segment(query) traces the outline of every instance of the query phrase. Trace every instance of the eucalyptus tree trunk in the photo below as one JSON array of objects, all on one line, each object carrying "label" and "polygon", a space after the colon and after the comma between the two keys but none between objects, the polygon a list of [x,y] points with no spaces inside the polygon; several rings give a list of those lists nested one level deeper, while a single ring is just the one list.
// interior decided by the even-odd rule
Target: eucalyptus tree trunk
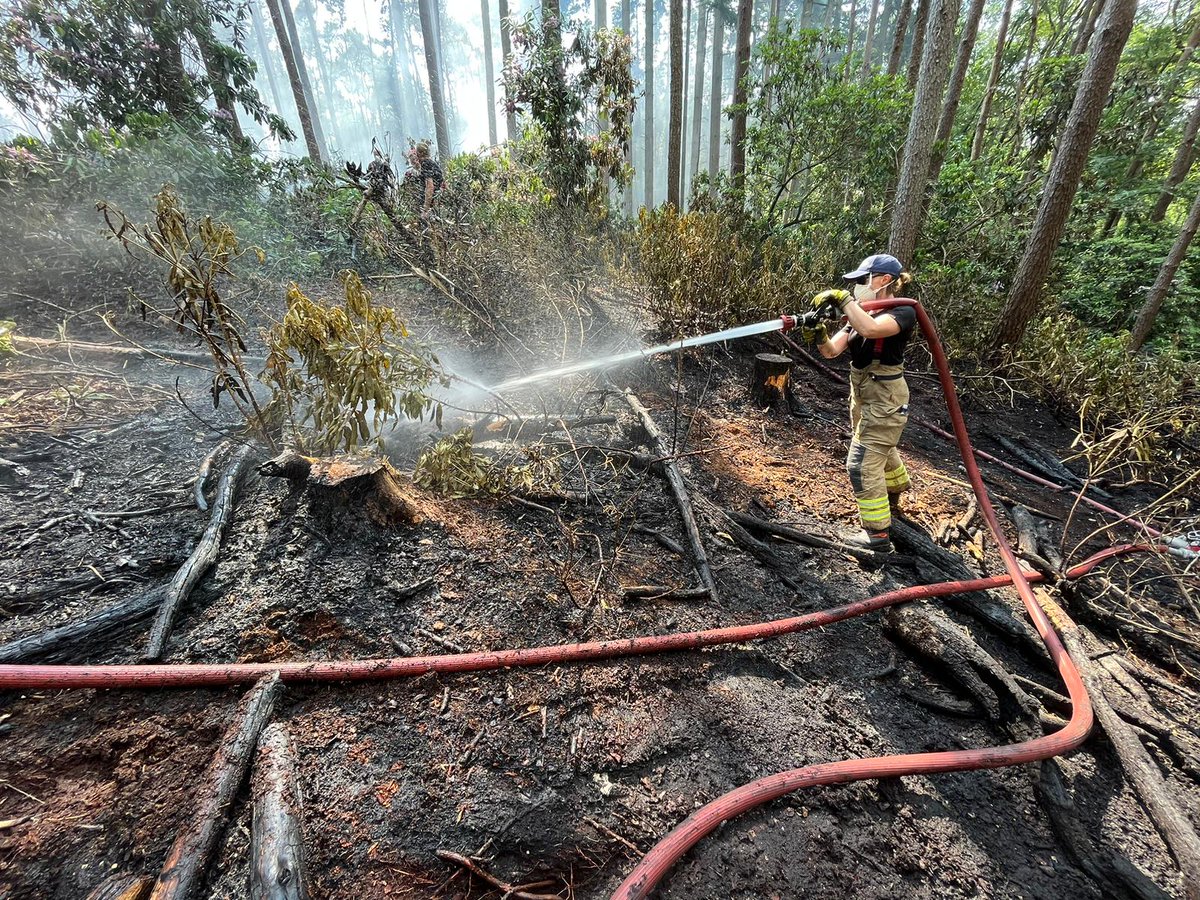
[{"label": "eucalyptus tree trunk", "polygon": [[[511,29],[509,13],[508,0],[498,0],[498,10],[500,21],[501,47],[502,53],[502,66],[507,68],[511,54]],[[514,103],[506,87],[505,92],[507,140],[514,140],[518,135]],[[624,0],[627,4],[629,0]]]},{"label": "eucalyptus tree trunk", "polygon": [[694,179],[699,169],[701,146],[701,132],[705,66],[708,35],[707,29],[708,21],[708,5],[702,1],[698,13],[699,17],[696,47],[696,58],[693,82],[692,113],[691,120],[691,146],[689,174],[689,180]]},{"label": "eucalyptus tree trunk", "polygon": [[871,68],[870,61],[879,11],[879,0],[872,0],[872,2],[864,44],[861,78],[865,80],[869,77]]},{"label": "eucalyptus tree trunk", "polygon": [[1135,351],[1143,345],[1150,335],[1156,318],[1178,270],[1200,225],[1200,192],[1193,202],[1180,233],[1174,243],[1138,316],[1131,334],[1130,350]]},{"label": "eucalyptus tree trunk", "polygon": [[904,46],[912,12],[912,4],[916,0],[900,0],[897,20],[887,70],[887,76],[894,76],[899,73]]},{"label": "eucalyptus tree trunk", "polygon": [[997,87],[1002,66],[1007,36],[1014,0],[1006,0],[998,29],[995,49],[987,83],[982,100],[973,140],[970,158],[973,163],[981,157],[987,123]]},{"label": "eucalyptus tree trunk", "polygon": [[855,48],[856,32],[858,13],[858,0],[851,0],[850,5],[847,43],[845,53],[848,67]]},{"label": "eucalyptus tree trunk", "polygon": [[723,78],[725,19],[721,9],[714,7],[713,58],[709,118],[709,144],[708,173],[710,185],[714,187],[720,167],[720,146],[721,136],[722,104],[724,93]]},{"label": "eucalyptus tree trunk", "polygon": [[432,4],[436,0],[418,0],[425,59],[429,82],[429,93],[434,119],[438,155],[443,160],[449,158],[451,150],[449,139],[439,59],[439,50],[434,25]]},{"label": "eucalyptus tree trunk", "polygon": [[1200,129],[1200,101],[1196,101],[1184,129],[1181,142],[1177,150],[1168,176],[1163,185],[1155,206],[1150,217],[1150,222],[1159,222],[1164,219],[1167,211],[1175,197],[1175,191],[1187,176],[1194,161],[1197,134]]},{"label": "eucalyptus tree trunk", "polygon": [[[607,28],[607,7],[606,0],[594,0],[594,26],[597,31]],[[604,200],[605,209],[607,212],[610,196],[610,178],[609,171],[606,167],[601,174],[601,194]],[[598,127],[600,132],[607,132],[608,122],[606,113],[602,109],[598,113]]]},{"label": "eucalyptus tree trunk", "polygon": [[753,0],[739,0],[738,13],[734,94],[733,99],[734,109],[731,126],[731,143],[730,176],[735,186],[740,186],[744,180],[745,162],[746,115],[747,93],[747,77],[749,72],[751,44],[751,31],[753,11]]},{"label": "eucalyptus tree trunk", "polygon": [[487,108],[490,144],[494,146],[498,144],[495,87],[495,80],[490,13],[488,0],[480,0],[484,47],[484,64],[486,87]]},{"label": "eucalyptus tree trunk", "polygon": [[331,78],[331,67],[328,59],[323,56],[320,38],[316,26],[312,5],[316,0],[305,0],[297,5],[297,12],[304,23],[310,44],[313,49],[313,56],[326,105],[331,111],[334,107],[334,96]]},{"label": "eucalyptus tree trunk", "polygon": [[645,23],[644,32],[644,61],[643,65],[645,88],[645,130],[643,138],[644,162],[644,205],[648,210],[654,208],[654,71],[655,67],[654,54],[654,0],[644,0]]},{"label": "eucalyptus tree trunk", "polygon": [[985,0],[972,0],[962,28],[959,43],[958,56],[951,74],[943,102],[941,115],[935,139],[935,150],[929,178],[930,183],[936,183],[947,153],[969,65],[977,37]]},{"label": "eucalyptus tree trunk", "polygon": [[685,78],[683,62],[683,0],[670,0],[670,97],[668,149],[667,202],[673,205],[677,210],[681,208],[680,179],[681,173],[683,86]]},{"label": "eucalyptus tree trunk", "polygon": [[319,111],[315,102],[315,94],[312,87],[299,38],[290,0],[276,0],[282,13],[300,82],[309,110],[312,126],[321,155],[319,159],[323,162],[329,162],[328,144],[323,129]]},{"label": "eucalyptus tree trunk", "polygon": [[922,55],[911,117],[904,147],[904,156],[895,196],[888,247],[890,253],[910,265],[922,224],[925,191],[929,181],[931,158],[943,92],[947,79],[956,23],[959,11],[959,0],[935,0],[928,13],[928,45]]},{"label": "eucalyptus tree trunk", "polygon": [[1131,32],[1137,0],[1108,0],[1082,74],[1065,130],[1059,143],[1042,193],[1037,215],[1003,311],[991,338],[992,348],[997,351],[1004,346],[1015,347],[1024,335],[1028,323],[1038,310],[1045,281],[1057,249],[1111,89],[1120,57]]},{"label": "eucalyptus tree trunk", "polygon": [[303,88],[297,63],[280,7],[280,0],[266,0],[272,22],[284,61],[296,106],[301,128],[309,157],[319,163],[324,162],[321,145],[318,141],[309,104]]},{"label": "eucalyptus tree trunk", "polygon": [[681,200],[686,200],[689,147],[689,94],[690,76],[693,0],[688,0],[683,32],[683,70],[681,107],[680,172],[680,188]]},{"label": "eucalyptus tree trunk", "polygon": [[[621,0],[621,30],[628,38],[631,28],[631,5],[630,0]],[[632,218],[634,210],[632,178],[625,185],[623,196],[624,211],[627,218]],[[632,164],[632,147],[631,142],[627,141],[624,151],[625,160],[627,164]],[[632,127],[629,132],[632,136]],[[632,78],[632,71],[629,76]]]}]

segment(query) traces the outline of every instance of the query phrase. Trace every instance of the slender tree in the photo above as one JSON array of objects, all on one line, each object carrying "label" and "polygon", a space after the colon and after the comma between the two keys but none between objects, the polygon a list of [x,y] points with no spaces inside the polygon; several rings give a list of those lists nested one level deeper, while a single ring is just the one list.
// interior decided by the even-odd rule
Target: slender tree
[{"label": "slender tree", "polygon": [[1176,190],[1188,175],[1195,158],[1195,147],[1200,126],[1200,100],[1194,104],[1184,129],[1181,142],[1174,157],[1171,169],[1161,189],[1160,193],[1150,217],[1150,222],[1161,222],[1165,217],[1167,211],[1175,197]]},{"label": "slender tree", "polygon": [[696,44],[696,58],[693,82],[691,133],[691,148],[689,174],[689,180],[694,179],[699,169],[700,162],[702,114],[705,66],[707,45],[708,5],[702,1],[699,6],[698,34]]},{"label": "slender tree", "polygon": [[655,29],[653,0],[644,0],[645,14],[643,67],[645,88],[645,131],[643,136],[644,152],[644,206],[648,209],[654,209],[654,72],[655,68],[654,53],[654,39]]},{"label": "slender tree", "polygon": [[957,57],[944,97],[941,115],[936,134],[934,155],[929,178],[931,183],[936,182],[947,153],[969,65],[977,37],[979,24],[986,0],[972,0],[961,30]]},{"label": "slender tree", "polygon": [[1095,29],[1098,18],[1104,6],[1104,0],[1087,0],[1081,20],[1080,29],[1071,49],[1072,55],[1080,55],[1086,52]]},{"label": "slender tree", "polygon": [[683,90],[684,76],[683,57],[683,0],[670,0],[670,90],[667,200],[677,209],[681,209],[680,181],[681,173]]},{"label": "slender tree", "polygon": [[253,28],[259,49],[259,57],[262,62],[262,69],[266,72],[275,110],[278,115],[283,116],[283,106],[275,72],[274,57],[270,50],[259,7],[257,3],[252,0],[249,4]]},{"label": "slender tree", "polygon": [[1028,323],[1038,310],[1045,281],[1058,246],[1108,98],[1120,57],[1131,32],[1137,0],[1108,0],[1091,46],[1064,132],[1056,150],[1043,190],[1036,218],[1004,308],[991,339],[993,350],[1004,346],[1015,347],[1024,335]]},{"label": "slender tree", "polygon": [[1156,318],[1178,270],[1200,226],[1200,193],[1198,193],[1192,204],[1185,222],[1162,267],[1138,316],[1131,334],[1130,349],[1135,351],[1143,345],[1150,335]]},{"label": "slender tree", "polygon": [[899,9],[887,70],[888,76],[894,76],[899,72],[907,33],[912,12],[912,4],[915,0],[900,0]]},{"label": "slender tree", "polygon": [[874,42],[877,22],[880,6],[879,0],[872,0],[864,44],[862,69],[861,76],[863,80],[869,77],[871,69],[870,65],[872,48]]},{"label": "slender tree", "polygon": [[327,163],[329,159],[328,145],[323,130],[320,114],[315,101],[315,94],[312,88],[294,17],[290,0],[277,0],[282,14],[302,89],[308,105],[313,129],[321,153],[320,160]]},{"label": "slender tree", "polygon": [[912,38],[906,80],[910,89],[915,89],[922,63],[924,46],[928,21],[931,14],[930,9],[930,0],[919,0],[912,23]]},{"label": "slender tree", "polygon": [[[502,53],[502,66],[507,68],[511,54],[511,26],[509,13],[508,0],[498,0],[498,10],[500,21],[501,47]],[[505,87],[505,97],[507,140],[514,140],[518,135],[515,111],[515,104]]]},{"label": "slender tree", "polygon": [[686,198],[686,183],[688,168],[689,89],[690,79],[692,23],[693,0],[687,0],[687,9],[683,32],[683,67],[681,116],[680,165],[680,187],[681,199]]},{"label": "slender tree", "polygon": [[710,185],[715,185],[720,165],[720,152],[723,92],[724,94],[723,77],[725,26],[725,15],[723,9],[714,5],[713,10],[714,19],[712,73],[710,96],[709,125],[709,147],[708,172]]},{"label": "slender tree", "polygon": [[484,48],[484,65],[486,88],[488,123],[489,129],[489,142],[493,147],[499,143],[498,139],[496,109],[495,80],[490,12],[488,0],[480,0]]},{"label": "slender tree", "polygon": [[[606,0],[595,0],[594,7],[594,26],[597,31],[607,28],[607,5]],[[602,192],[607,210],[607,205],[611,191],[609,174],[606,167],[601,177]],[[607,114],[601,109],[598,118],[599,132],[605,132],[608,128]]]},{"label": "slender tree", "polygon": [[1000,75],[1014,0],[1005,0],[1004,6],[996,38],[996,44],[975,130],[970,158],[973,163],[982,155],[983,144],[987,123],[998,84]]},{"label": "slender tree", "polygon": [[948,72],[956,21],[959,13],[958,0],[936,0],[929,10],[927,40],[920,68],[893,210],[888,251],[907,263],[911,263],[922,224],[925,191],[928,184],[934,138]]},{"label": "slender tree", "polygon": [[309,157],[318,162],[325,162],[321,145],[317,139],[312,113],[302,85],[300,74],[281,9],[281,0],[266,0],[272,22],[287,71]]},{"label": "slender tree", "polygon": [[429,93],[434,119],[438,156],[447,160],[451,152],[438,53],[439,49],[434,28],[432,4],[436,0],[418,0],[424,50],[429,82]]},{"label": "slender tree", "polygon": [[[845,54],[847,61],[851,58],[854,52],[856,39],[856,30],[858,14],[858,0],[851,0],[848,18],[848,31],[847,44]],[[847,62],[847,67],[849,66],[849,62]]]},{"label": "slender tree", "polygon": [[322,54],[322,44],[316,26],[313,8],[314,0],[302,0],[296,7],[296,13],[304,24],[307,38],[312,49],[312,56],[317,72],[318,81],[321,85],[324,100],[328,109],[333,110],[335,102],[329,60]]},{"label": "slender tree", "polygon": [[[631,0],[621,0],[621,29],[626,36],[630,36],[631,30]],[[632,179],[628,179],[625,185],[623,193],[624,210],[626,217],[632,218],[634,211]],[[631,142],[627,140],[624,152],[626,164],[632,164],[632,147]]]},{"label": "slender tree", "polygon": [[236,152],[241,150],[245,140],[238,116],[224,56],[212,28],[212,18],[201,7],[193,17],[195,24],[191,30],[196,45],[212,91],[214,104],[221,114],[221,129],[228,136],[232,149]]},{"label": "slender tree", "polygon": [[751,48],[751,30],[753,11],[753,0],[739,0],[738,9],[735,76],[731,130],[730,178],[737,187],[743,183],[745,167],[745,148],[748,82]]}]

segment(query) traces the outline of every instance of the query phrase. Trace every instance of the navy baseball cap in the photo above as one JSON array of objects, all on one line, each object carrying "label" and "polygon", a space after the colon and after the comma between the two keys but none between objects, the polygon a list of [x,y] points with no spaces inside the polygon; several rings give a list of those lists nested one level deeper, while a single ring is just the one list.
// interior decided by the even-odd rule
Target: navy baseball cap
[{"label": "navy baseball cap", "polygon": [[868,274],[889,274],[895,277],[900,277],[904,267],[896,257],[886,254],[876,254],[863,259],[856,269],[845,274],[843,278],[847,280],[856,280]]}]

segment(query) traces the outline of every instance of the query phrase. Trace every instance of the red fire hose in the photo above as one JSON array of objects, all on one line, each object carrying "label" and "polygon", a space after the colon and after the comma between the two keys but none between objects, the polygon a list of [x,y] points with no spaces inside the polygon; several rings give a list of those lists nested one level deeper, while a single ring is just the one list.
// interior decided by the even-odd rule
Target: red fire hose
[{"label": "red fire hose", "polygon": [[[614,900],[645,897],[683,854],[725,820],[801,787],[916,774],[1001,767],[1047,758],[1073,750],[1085,740],[1093,723],[1091,705],[1080,676],[1029,586],[1044,576],[1022,570],[1005,539],[977,468],[947,364],[934,328],[923,308],[914,300],[896,299],[863,304],[867,310],[913,305],[933,353],[963,461],[983,517],[995,539],[1008,574],[970,580],[906,588],[807,615],[754,624],[678,634],[541,647],[410,658],[286,663],[80,666],[38,665],[0,665],[0,689],[199,687],[249,683],[276,671],[285,682],[330,682],[396,679],[434,673],[455,673],[589,661],[692,649],[780,636],[820,627],[907,601],[1014,585],[1064,682],[1072,704],[1072,718],[1060,732],[1023,743],[976,750],[901,755],[815,765],[773,775],[743,786],[702,807],[655,846],[614,893]],[[1103,561],[1125,553],[1160,550],[1147,545],[1123,545],[1099,552],[1065,573],[1066,578],[1079,578]]]}]

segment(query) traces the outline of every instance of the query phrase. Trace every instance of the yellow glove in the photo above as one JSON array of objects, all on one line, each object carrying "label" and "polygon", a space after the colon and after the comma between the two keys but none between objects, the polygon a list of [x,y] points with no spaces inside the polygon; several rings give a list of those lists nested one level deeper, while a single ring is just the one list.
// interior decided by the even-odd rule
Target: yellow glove
[{"label": "yellow glove", "polygon": [[829,304],[838,309],[844,308],[845,304],[851,300],[853,296],[850,292],[839,289],[830,289],[819,293],[812,298],[811,305],[814,310],[818,310]]},{"label": "yellow glove", "polygon": [[819,346],[829,340],[829,334],[825,322],[818,322],[813,326],[803,325],[800,330],[802,340],[807,343]]}]

